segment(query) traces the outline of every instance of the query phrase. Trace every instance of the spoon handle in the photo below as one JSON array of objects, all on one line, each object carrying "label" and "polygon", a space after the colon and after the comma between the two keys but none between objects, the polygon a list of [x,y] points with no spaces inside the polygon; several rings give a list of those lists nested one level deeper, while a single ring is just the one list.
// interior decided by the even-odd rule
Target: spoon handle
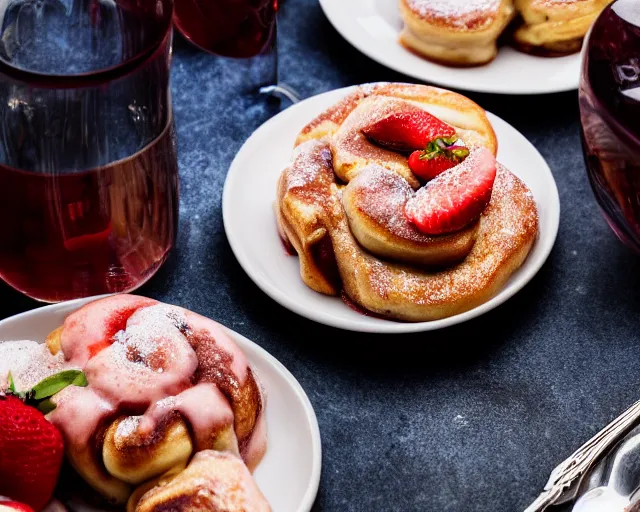
[{"label": "spoon handle", "polygon": [[549,505],[563,503],[575,498],[581,478],[606,450],[620,439],[640,417],[640,400],[630,407],[584,444],[569,457],[553,470],[544,491],[532,505],[527,508],[524,512],[543,512]]},{"label": "spoon handle", "polygon": [[556,487],[551,490],[546,490],[541,493],[538,497],[524,512],[542,512],[546,510],[549,506],[553,505],[562,493],[562,489]]}]

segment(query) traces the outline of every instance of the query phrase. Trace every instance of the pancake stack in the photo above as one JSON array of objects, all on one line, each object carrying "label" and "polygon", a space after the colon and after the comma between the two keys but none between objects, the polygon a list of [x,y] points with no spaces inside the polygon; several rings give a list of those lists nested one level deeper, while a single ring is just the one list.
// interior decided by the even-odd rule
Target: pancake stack
[{"label": "pancake stack", "polygon": [[613,0],[399,0],[399,9],[404,22],[404,28],[400,36],[400,42],[412,51],[431,60],[451,66],[474,66],[486,64],[497,56],[499,38],[503,36],[521,51],[543,56],[560,56],[574,53],[580,50],[584,37],[597,16]]}]

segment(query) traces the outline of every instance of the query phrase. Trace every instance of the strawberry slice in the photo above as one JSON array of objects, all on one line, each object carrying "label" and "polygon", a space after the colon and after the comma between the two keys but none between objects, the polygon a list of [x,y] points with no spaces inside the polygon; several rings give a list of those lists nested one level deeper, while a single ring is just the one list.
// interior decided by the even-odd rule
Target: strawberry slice
[{"label": "strawberry slice", "polygon": [[410,156],[408,160],[408,164],[412,172],[424,181],[428,181],[436,177],[443,172],[457,165],[465,159],[469,155],[469,150],[464,146],[456,143],[458,138],[454,136],[448,139],[440,138],[429,142],[423,151],[414,151]]},{"label": "strawberry slice", "polygon": [[455,136],[455,129],[427,112],[419,109],[406,112],[395,112],[362,129],[362,133],[377,144],[389,149],[400,152],[407,152],[424,148],[428,142],[440,138],[451,138]]},{"label": "strawberry slice", "polygon": [[496,160],[492,153],[486,148],[473,148],[464,162],[442,174],[419,190],[405,205],[405,215],[421,232],[431,235],[438,235],[458,231],[478,219],[490,201],[493,186],[496,176]]}]

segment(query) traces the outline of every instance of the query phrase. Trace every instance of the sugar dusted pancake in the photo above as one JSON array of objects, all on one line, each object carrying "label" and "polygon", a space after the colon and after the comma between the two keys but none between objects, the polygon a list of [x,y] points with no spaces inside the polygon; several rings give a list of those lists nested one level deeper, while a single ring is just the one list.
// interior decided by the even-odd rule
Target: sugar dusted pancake
[{"label": "sugar dusted pancake", "polygon": [[400,13],[404,21],[405,25],[400,37],[401,43],[411,50],[431,60],[454,66],[470,66],[486,64],[497,56],[497,40],[515,14],[512,0],[399,0]]},{"label": "sugar dusted pancake", "polygon": [[[469,310],[488,300],[500,290],[510,276],[525,260],[536,238],[538,226],[537,208],[529,189],[508,170],[500,166],[491,201],[480,221],[477,239],[470,252],[462,262],[445,270],[434,272],[381,259],[364,250],[354,237],[341,202],[326,142],[308,141],[298,148],[298,157],[281,175],[279,202],[286,203],[295,200],[298,209],[308,212],[305,218],[291,219],[284,212],[283,217],[294,229],[286,231],[293,236],[306,230],[306,221],[311,220],[331,248],[330,256],[340,278],[340,285],[349,298],[367,310],[386,317],[406,321],[424,321],[440,319]],[[326,282],[314,272],[322,273],[322,265],[317,265],[314,253],[298,250],[300,258],[312,278],[302,273],[303,280],[311,287],[318,282]],[[314,192],[307,194],[291,185],[299,182],[304,174],[305,188]],[[299,240],[293,239],[292,244],[299,248]],[[334,288],[332,293],[338,293],[340,288]]]},{"label": "sugar dusted pancake", "polygon": [[584,37],[597,17],[612,0],[516,0],[516,6],[522,18],[522,22],[512,36],[517,48],[530,53],[549,56],[563,55],[579,52]]},{"label": "sugar dusted pancake", "polygon": [[[494,296],[526,258],[537,236],[538,216],[536,204],[527,186],[505,168],[495,162],[496,137],[483,110],[470,100],[458,94],[431,87],[402,84],[376,84],[361,87],[311,121],[299,134],[290,164],[281,174],[278,182],[275,211],[281,237],[295,249],[299,257],[301,278],[312,290],[331,295],[345,295],[361,307],[383,317],[406,321],[426,321],[447,317],[473,308]],[[421,107],[455,129],[455,134],[469,145],[468,160],[446,171],[456,179],[434,179],[416,193],[422,184],[408,167],[406,154],[382,148],[361,135],[369,122],[379,123],[395,113],[403,131],[404,113],[412,114]],[[480,217],[463,218],[453,229],[434,236],[425,235],[408,217],[406,208],[410,198],[416,199],[425,189],[445,191],[442,204],[463,204],[474,197],[463,195],[481,182],[474,182],[479,172],[491,174],[491,187],[480,209]],[[453,192],[463,194],[455,199],[449,195],[449,183]],[[483,171],[473,163],[489,162]],[[427,122],[424,113],[419,119]]]}]

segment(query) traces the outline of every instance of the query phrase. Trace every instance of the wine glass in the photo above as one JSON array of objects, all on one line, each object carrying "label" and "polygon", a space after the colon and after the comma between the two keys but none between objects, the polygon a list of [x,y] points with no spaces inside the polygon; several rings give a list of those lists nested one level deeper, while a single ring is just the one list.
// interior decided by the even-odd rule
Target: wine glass
[{"label": "wine glass", "polygon": [[606,219],[619,238],[640,254],[640,3],[636,0],[618,0],[605,9],[594,25],[585,43],[580,91],[580,105],[582,124],[582,137],[586,166],[593,190]]},{"label": "wine glass", "polygon": [[283,96],[293,102],[299,101],[296,93],[287,86],[278,82],[277,35],[277,22],[278,0],[175,0],[174,25],[186,39],[201,49],[232,62],[236,68],[233,72],[242,74],[243,78],[242,92],[247,94],[264,93]]}]

